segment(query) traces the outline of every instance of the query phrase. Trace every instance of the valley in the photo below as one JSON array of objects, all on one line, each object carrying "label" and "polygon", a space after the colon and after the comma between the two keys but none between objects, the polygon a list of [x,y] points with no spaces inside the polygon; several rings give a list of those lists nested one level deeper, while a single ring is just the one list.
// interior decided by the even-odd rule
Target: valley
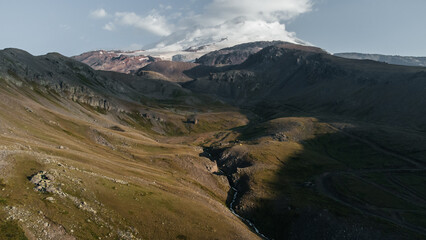
[{"label": "valley", "polygon": [[321,49],[280,42],[263,43],[239,46],[205,55],[197,64],[156,61],[131,74],[94,70],[84,64],[58,54],[50,54],[35,57],[21,50],[7,49],[0,52],[0,239],[423,239],[426,235],[426,193],[424,189],[426,164],[425,103],[422,98],[425,88],[424,68],[396,66],[375,62],[343,59],[330,55]]}]

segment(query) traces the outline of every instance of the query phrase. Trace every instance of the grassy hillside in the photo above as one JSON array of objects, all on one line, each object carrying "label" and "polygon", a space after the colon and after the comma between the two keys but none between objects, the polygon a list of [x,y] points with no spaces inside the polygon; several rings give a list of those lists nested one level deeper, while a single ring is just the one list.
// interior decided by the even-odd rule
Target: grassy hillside
[{"label": "grassy hillside", "polygon": [[[210,173],[215,166],[210,160],[198,156],[203,150],[194,143],[210,137],[217,132],[245,124],[244,116],[229,108],[222,112],[207,112],[198,111],[199,124],[186,124],[187,113],[183,110],[173,112],[165,109],[150,107],[149,119],[143,122],[141,115],[98,111],[94,108],[63,99],[55,103],[50,100],[56,96],[35,91],[24,91],[13,84],[2,82],[0,93],[1,102],[0,121],[0,157],[1,175],[0,208],[2,236],[12,239],[37,238],[84,239],[96,239],[100,237],[110,239],[222,239],[235,235],[240,239],[257,239],[256,235],[226,208],[225,201],[229,186],[225,178]],[[44,184],[30,181],[38,174],[48,181],[48,188],[36,188]],[[175,142],[169,140],[175,136],[185,135]],[[152,115],[161,116],[163,121],[154,120]]]}]

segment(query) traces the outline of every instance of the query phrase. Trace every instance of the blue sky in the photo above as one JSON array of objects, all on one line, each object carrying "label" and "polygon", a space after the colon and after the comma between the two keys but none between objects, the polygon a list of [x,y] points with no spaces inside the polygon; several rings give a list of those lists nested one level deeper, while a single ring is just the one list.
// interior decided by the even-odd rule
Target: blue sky
[{"label": "blue sky", "polygon": [[426,1],[422,0],[320,0],[314,2],[314,9],[307,13],[300,15],[293,21],[287,24],[288,30],[296,32],[298,37],[320,47],[333,52],[344,52],[351,51],[369,53],[379,53],[416,56],[426,56]]},{"label": "blue sky", "polygon": [[254,0],[167,0],[154,1],[138,0],[107,1],[95,0],[86,1],[78,0],[69,1],[60,0],[0,0],[0,49],[8,47],[20,48],[36,55],[54,51],[70,56],[97,49],[139,49],[159,41],[161,46],[186,47],[198,41],[211,41],[229,37],[229,43],[254,40],[272,40],[305,41],[331,52],[346,52],[350,51],[405,55],[426,56],[426,33],[424,26],[426,22],[426,1],[422,0]]}]

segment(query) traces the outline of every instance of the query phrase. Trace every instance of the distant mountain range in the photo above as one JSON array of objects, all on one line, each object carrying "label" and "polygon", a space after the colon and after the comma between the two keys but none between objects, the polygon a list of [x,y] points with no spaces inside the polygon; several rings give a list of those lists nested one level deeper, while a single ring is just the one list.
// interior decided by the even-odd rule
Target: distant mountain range
[{"label": "distant mountain range", "polygon": [[[237,45],[232,47],[210,52],[195,60],[196,63],[165,61],[148,56],[134,56],[132,52],[109,52],[99,51],[86,53],[72,58],[79,60],[92,66],[142,76],[151,76],[155,72],[155,78],[175,82],[184,82],[182,86],[197,93],[204,93],[217,96],[234,103],[240,103],[247,106],[254,106],[260,103],[283,102],[291,103],[296,106],[302,105],[316,111],[325,110],[329,113],[344,114],[349,116],[381,120],[400,122],[404,119],[420,124],[425,120],[426,112],[416,117],[406,117],[423,112],[422,101],[417,100],[424,94],[421,79],[424,75],[423,68],[418,68],[390,65],[379,62],[368,62],[344,58],[339,56],[367,57],[392,60],[398,59],[407,61],[417,59],[418,63],[422,58],[414,58],[376,55],[340,54],[331,55],[325,51],[319,48],[278,41],[266,42],[262,41]],[[404,91],[411,92],[409,96],[398,94]],[[401,79],[408,81],[402,84]],[[420,109],[415,112],[411,108]],[[374,107],[375,111],[367,110]],[[390,110],[395,114],[389,115]]]},{"label": "distant mountain range", "polygon": [[374,54],[352,53],[336,53],[335,56],[352,59],[365,60],[370,60],[388,63],[391,64],[399,65],[412,66],[419,66],[426,67],[426,57],[414,57],[408,56],[388,55]]},{"label": "distant mountain range", "polygon": [[149,56],[140,55],[140,51],[129,51],[125,52],[121,51],[109,51],[99,50],[97,51],[92,51],[81,54],[72,58],[76,60],[84,63],[96,70],[112,71],[126,73],[130,73],[139,69],[153,62],[160,60],[161,59]]},{"label": "distant mountain range", "polygon": [[[150,50],[146,51],[141,50],[133,51],[112,51],[100,50],[87,52],[71,58],[84,63],[96,70],[112,71],[124,73],[135,73],[140,69],[154,62],[161,61],[190,62],[194,62],[203,65],[220,66],[239,64],[246,60],[248,56],[257,52],[266,47],[286,43],[281,41],[261,41],[241,44],[231,47],[216,50],[211,46],[203,46],[196,48],[189,48],[183,51],[162,52],[157,50],[155,51]],[[397,65],[414,66],[419,66],[426,67],[426,57],[417,57],[373,54],[351,53],[337,53],[333,56],[351,59],[364,60],[370,60]],[[303,45],[294,45],[298,47]]]},{"label": "distant mountain range", "polygon": [[[108,51],[102,50],[86,52],[77,56],[73,56],[72,58],[88,65],[96,70],[113,71],[117,72],[134,74],[140,69],[155,62],[162,61],[163,63],[153,65],[144,70],[160,67],[172,59],[174,63],[172,68],[179,68],[183,67],[187,70],[188,66],[191,66],[191,62],[204,65],[232,65],[239,64],[245,61],[249,55],[256,53],[265,47],[285,43],[281,41],[261,41],[242,44],[231,47],[209,52],[210,47],[204,46],[196,48],[189,48],[181,52],[158,52],[138,50],[136,51]],[[182,75],[179,80],[188,80],[188,78]],[[184,62],[181,64],[176,62]]]}]

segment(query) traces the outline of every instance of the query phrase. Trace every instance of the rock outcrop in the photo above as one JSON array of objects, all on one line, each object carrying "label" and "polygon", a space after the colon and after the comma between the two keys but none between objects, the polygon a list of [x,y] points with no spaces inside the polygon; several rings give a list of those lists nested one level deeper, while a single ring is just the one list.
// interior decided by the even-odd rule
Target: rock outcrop
[{"label": "rock outcrop", "polygon": [[[54,178],[55,177],[51,174],[45,171],[41,171],[37,173],[30,177],[30,182],[34,184],[35,185],[34,189],[37,191],[44,193],[57,193],[58,191],[57,187],[53,184]],[[46,199],[50,201],[52,200]]]}]

